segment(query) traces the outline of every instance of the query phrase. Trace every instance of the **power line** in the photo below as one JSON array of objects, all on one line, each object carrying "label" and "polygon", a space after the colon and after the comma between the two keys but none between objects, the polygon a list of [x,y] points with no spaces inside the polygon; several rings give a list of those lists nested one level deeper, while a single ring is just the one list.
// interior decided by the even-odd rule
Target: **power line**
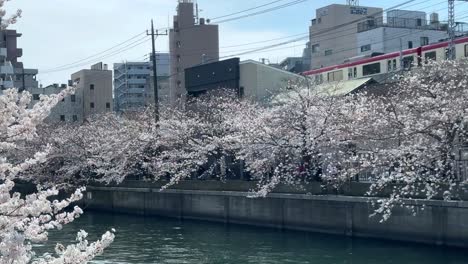
[{"label": "power line", "polygon": [[256,12],[240,16],[219,21],[214,21],[214,23],[220,24],[245,18],[259,15],[274,11],[288,7],[299,4],[310,0],[296,0],[285,4],[274,7]]},{"label": "power line", "polygon": [[251,8],[236,12],[229,14],[224,15],[217,17],[211,18],[211,20],[214,20],[231,16],[235,15],[249,11],[250,11],[263,7],[274,4],[278,2],[285,1],[283,0],[277,0],[275,1],[269,2],[269,3],[258,6]]},{"label": "power line", "polygon": [[124,44],[146,33],[147,32],[142,32],[114,46],[105,50],[89,56],[87,57],[74,62],[63,65],[48,69],[44,70],[46,71],[58,69],[64,67],[65,67],[76,64],[94,57],[97,56],[98,56],[113,49],[123,45]]},{"label": "power line", "polygon": [[146,36],[145,37],[129,44],[109,54],[84,62],[80,64],[77,64],[63,68],[52,70],[40,72],[40,74],[46,74],[54,72],[58,72],[84,66],[96,61],[98,61],[115,56],[129,50],[134,48],[142,44],[146,43],[151,39]]}]

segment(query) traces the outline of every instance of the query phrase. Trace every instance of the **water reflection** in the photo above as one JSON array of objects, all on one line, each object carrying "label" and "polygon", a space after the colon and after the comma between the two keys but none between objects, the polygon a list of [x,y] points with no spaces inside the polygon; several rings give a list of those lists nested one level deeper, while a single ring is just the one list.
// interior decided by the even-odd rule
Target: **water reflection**
[{"label": "water reflection", "polygon": [[266,263],[270,264],[289,263],[334,264],[362,264],[373,263],[384,264],[397,263],[420,264],[437,264],[441,263],[454,264],[468,263],[468,251],[424,246],[402,243],[392,243],[375,240],[351,239],[338,236],[333,236],[259,228],[157,218],[148,218],[119,215],[88,213],[72,225],[67,226],[63,232],[52,234],[49,246],[38,249],[52,251],[56,242],[73,242],[76,232],[81,228],[85,229],[90,235],[90,240],[96,239],[98,235],[113,227],[117,229],[117,235],[116,240],[110,249],[93,263],[119,263],[142,264],[152,263],[223,264]]}]

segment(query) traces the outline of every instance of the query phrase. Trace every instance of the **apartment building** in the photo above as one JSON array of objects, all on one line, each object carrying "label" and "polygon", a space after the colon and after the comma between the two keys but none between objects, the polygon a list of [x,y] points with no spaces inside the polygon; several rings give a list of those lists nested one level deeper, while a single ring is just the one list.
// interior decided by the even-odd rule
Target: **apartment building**
[{"label": "apartment building", "polygon": [[[153,103],[155,100],[150,98],[153,93],[152,88],[153,77],[152,64],[152,59],[148,62],[127,62],[114,64],[114,93],[115,111],[118,112],[137,111]],[[161,53],[156,55],[157,73],[161,83],[168,79],[169,73],[169,67],[170,61],[168,53]],[[168,88],[166,92],[170,92]]]},{"label": "apartment building", "polygon": [[76,84],[76,96],[83,99],[80,101],[83,119],[86,119],[94,115],[113,111],[112,80],[112,71],[108,69],[107,65],[101,62],[91,66],[91,69],[83,69],[71,75],[72,82]]},{"label": "apartment building", "polygon": [[17,39],[22,36],[22,35],[15,30],[2,30],[0,33],[0,90],[14,87],[20,90],[27,90],[37,88],[38,84],[36,77],[38,70],[36,69],[25,69],[22,62],[17,61],[23,56],[23,50],[17,47]]},{"label": "apartment building", "polygon": [[173,27],[169,33],[169,43],[171,58],[170,56],[171,90],[170,96],[172,104],[183,98],[187,92],[185,82],[185,69],[208,62],[218,61],[219,57],[219,39],[218,26],[209,24],[209,20],[198,17],[198,5],[196,9],[192,0],[178,0],[177,14],[173,19]]},{"label": "apartment building", "polygon": [[358,24],[368,18],[379,19],[383,17],[383,8],[350,5],[333,4],[316,10],[316,16],[312,21],[310,28],[311,69],[316,69],[342,63],[346,59],[354,57],[358,55],[357,48],[357,44]]}]

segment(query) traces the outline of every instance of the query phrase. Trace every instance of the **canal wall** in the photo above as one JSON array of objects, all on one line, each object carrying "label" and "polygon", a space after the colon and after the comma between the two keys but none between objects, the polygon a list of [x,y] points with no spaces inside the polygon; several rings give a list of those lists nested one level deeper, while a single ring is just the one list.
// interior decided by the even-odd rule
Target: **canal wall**
[{"label": "canal wall", "polygon": [[248,192],[231,191],[188,190],[184,189],[160,191],[160,188],[102,187],[89,187],[84,203],[87,210],[95,210],[139,215],[172,217],[182,219],[189,219],[213,221],[227,223],[252,225],[283,229],[298,230],[335,234],[357,237],[374,238],[468,248],[468,202],[464,201],[453,202],[435,201],[407,201],[416,207],[417,215],[413,216],[411,211],[406,208],[397,208],[388,222],[380,223],[379,217],[369,217],[373,212],[373,207],[368,198],[360,197],[325,195],[310,195],[295,193],[272,193],[266,198],[253,199],[248,197]]}]

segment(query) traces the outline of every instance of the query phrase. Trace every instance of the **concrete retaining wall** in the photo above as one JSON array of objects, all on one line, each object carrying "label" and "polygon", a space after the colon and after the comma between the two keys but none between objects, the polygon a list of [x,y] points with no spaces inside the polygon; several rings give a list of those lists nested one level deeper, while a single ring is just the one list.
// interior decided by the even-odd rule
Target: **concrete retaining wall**
[{"label": "concrete retaining wall", "polygon": [[170,190],[161,193],[158,189],[146,188],[99,187],[89,187],[85,202],[88,209],[132,214],[164,216],[186,219],[193,219],[261,226],[285,229],[298,230],[337,234],[359,237],[367,237],[424,243],[438,245],[455,246],[468,248],[468,202],[458,202],[426,201],[424,210],[421,202],[413,201],[420,212],[414,217],[407,208],[397,208],[391,219],[385,223],[380,223],[378,218],[370,218],[373,208],[368,199],[360,197],[330,196],[314,196],[299,194],[273,193],[268,198],[254,199],[248,198],[246,192],[211,191]]}]

